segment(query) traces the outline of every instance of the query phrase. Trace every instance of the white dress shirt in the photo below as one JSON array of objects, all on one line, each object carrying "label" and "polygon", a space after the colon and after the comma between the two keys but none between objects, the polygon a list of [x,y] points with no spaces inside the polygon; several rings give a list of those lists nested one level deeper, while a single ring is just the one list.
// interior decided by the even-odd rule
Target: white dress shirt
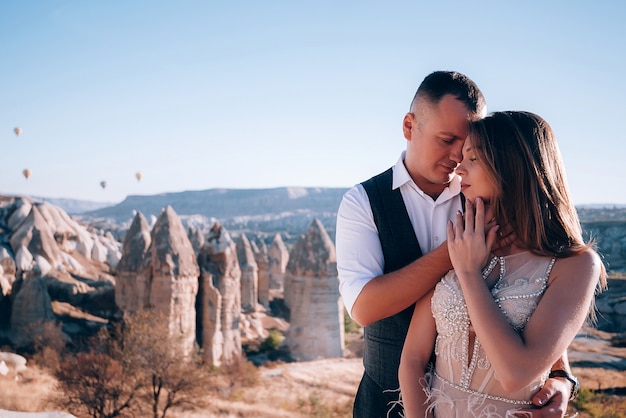
[{"label": "white dress shirt", "polygon": [[[384,259],[376,225],[374,221],[369,199],[366,192],[361,184],[357,184],[345,193],[338,210],[336,230],[336,250],[339,287],[346,309],[350,314],[355,301],[365,285],[372,279],[383,274],[384,268]],[[445,242],[447,220],[453,220],[457,211],[461,209],[460,190],[460,178],[456,176],[446,189],[434,200],[417,186],[411,178],[404,164],[405,152],[403,152],[393,169],[393,190],[399,188],[423,255]]]}]

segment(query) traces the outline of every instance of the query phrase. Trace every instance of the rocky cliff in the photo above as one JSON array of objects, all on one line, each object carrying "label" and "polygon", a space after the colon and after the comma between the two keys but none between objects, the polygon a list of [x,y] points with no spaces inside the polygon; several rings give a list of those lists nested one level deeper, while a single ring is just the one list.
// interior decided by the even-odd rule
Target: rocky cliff
[{"label": "rocky cliff", "polygon": [[[145,216],[137,210],[117,240],[112,232],[70,216],[58,206],[24,197],[0,197],[0,332],[0,340],[7,337],[11,328],[24,329],[34,322],[51,318],[62,319],[68,316],[68,305],[82,316],[82,322],[64,322],[64,331],[79,333],[120,315],[120,309],[132,311],[157,304],[152,284],[156,278],[167,297],[161,305],[165,306],[173,295],[192,297],[194,287],[199,285],[202,290],[218,289],[212,303],[220,308],[212,312],[205,312],[204,325],[213,317],[219,323],[220,333],[205,332],[204,340],[219,340],[223,346],[215,356],[216,360],[225,354],[237,355],[239,342],[237,334],[222,334],[232,324],[238,322],[243,286],[246,309],[254,311],[255,291],[259,305],[269,309],[270,291],[281,290],[290,255],[288,251],[299,247],[295,237],[301,237],[312,222],[320,232],[328,230],[323,222],[310,220],[298,230],[288,217],[282,218],[294,233],[292,242],[284,232],[285,225],[261,235],[251,230],[248,245],[246,235],[252,223],[232,232],[214,220],[211,226],[202,224],[195,215],[188,215],[187,222],[179,222],[172,206],[164,205],[158,214],[164,216],[159,223],[155,215]],[[610,271],[626,270],[626,222],[612,210],[586,211],[583,226],[586,235],[595,238]],[[599,325],[603,329],[623,330],[626,325],[625,290],[622,281],[612,281],[609,289],[598,302],[601,318]],[[340,194],[334,195],[335,203],[324,197],[325,204],[316,206],[333,226]],[[309,258],[294,259],[291,264],[301,269],[290,273],[304,284],[317,280],[309,280],[302,267]],[[173,318],[194,316],[192,305],[188,302],[185,309],[172,311]],[[306,189],[300,194],[280,189],[287,199],[307,199]],[[272,209],[272,203],[260,198],[257,202],[264,202],[264,212]],[[242,206],[231,200],[235,213],[244,213]],[[223,249],[221,239],[230,233],[233,237]],[[303,251],[308,257],[323,258],[318,253]],[[196,266],[193,256],[200,253],[204,254]],[[210,230],[218,224],[222,235]],[[192,291],[181,291],[183,281]],[[280,209],[281,199],[276,198],[276,209]],[[332,245],[333,235],[328,231],[328,240]],[[600,213],[609,220],[595,218]],[[146,288],[134,286],[138,280]],[[323,195],[324,189],[312,194]],[[238,250],[234,241],[242,243]]]}]

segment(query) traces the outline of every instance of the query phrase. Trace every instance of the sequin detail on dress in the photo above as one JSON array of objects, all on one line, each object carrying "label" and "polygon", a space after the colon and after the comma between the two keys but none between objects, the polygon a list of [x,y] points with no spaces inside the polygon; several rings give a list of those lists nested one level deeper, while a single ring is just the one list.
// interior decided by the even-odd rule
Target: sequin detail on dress
[{"label": "sequin detail on dress", "polygon": [[[506,417],[510,411],[528,405],[530,396],[538,390],[545,380],[545,376],[523,389],[514,393],[506,392],[500,385],[483,348],[473,331],[465,302],[457,276],[451,271],[437,284],[432,300],[432,312],[435,319],[438,334],[435,343],[436,369],[432,379],[429,397],[430,406],[435,412],[437,418],[455,416],[472,417],[477,416]],[[504,257],[493,257],[483,272],[483,278],[487,281],[497,279],[491,289],[493,297],[510,324],[517,332],[521,333],[535,309],[547,286],[547,281],[555,259],[547,257],[541,257],[528,252],[523,252]],[[495,272],[496,265],[501,267]]]}]

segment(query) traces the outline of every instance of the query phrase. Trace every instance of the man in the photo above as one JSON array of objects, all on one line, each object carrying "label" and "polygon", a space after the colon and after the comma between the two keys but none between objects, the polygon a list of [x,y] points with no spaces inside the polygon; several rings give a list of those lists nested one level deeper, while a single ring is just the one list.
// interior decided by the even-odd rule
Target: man
[{"label": "man", "polygon": [[[469,123],[486,115],[486,101],[474,82],[462,74],[455,72],[437,71],[427,76],[421,84],[403,121],[403,133],[407,141],[407,147],[394,167],[352,188],[344,196],[337,215],[336,244],[340,289],[347,310],[358,323],[364,326],[365,349],[363,358],[365,371],[355,401],[353,414],[355,418],[401,416],[401,407],[398,403],[398,385],[397,373],[400,355],[415,302],[428,292],[451,267],[446,244],[446,224],[462,207],[459,179],[454,172],[462,159],[462,146],[467,135]],[[561,416],[565,412],[570,386],[567,379],[549,379],[543,390],[532,399],[537,404],[545,407],[533,411],[535,416]],[[569,367],[566,357],[553,368],[564,369],[569,379]]]}]

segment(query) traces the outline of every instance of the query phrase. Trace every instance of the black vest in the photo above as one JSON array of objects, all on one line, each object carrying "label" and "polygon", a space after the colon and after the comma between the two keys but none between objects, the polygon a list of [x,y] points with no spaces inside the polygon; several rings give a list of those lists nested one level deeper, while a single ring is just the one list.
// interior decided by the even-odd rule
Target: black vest
[{"label": "black vest", "polygon": [[[378,230],[384,258],[384,273],[392,272],[406,266],[423,255],[411,223],[399,188],[392,191],[393,172],[391,168],[386,171],[362,183],[364,188],[368,195],[374,218]],[[414,308],[414,304],[400,313],[376,322],[364,328],[364,353],[363,357],[365,372],[383,389],[397,390],[399,386],[397,374],[403,345]]]}]

